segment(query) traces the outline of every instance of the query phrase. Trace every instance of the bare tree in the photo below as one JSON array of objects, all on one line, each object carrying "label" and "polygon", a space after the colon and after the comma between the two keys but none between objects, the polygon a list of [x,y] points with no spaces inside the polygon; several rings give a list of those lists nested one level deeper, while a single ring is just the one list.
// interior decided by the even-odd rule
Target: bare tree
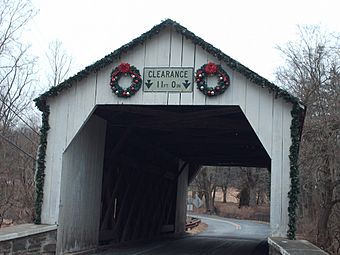
[{"label": "bare tree", "polygon": [[[1,143],[0,150],[0,180],[1,184],[0,191],[0,218],[10,218],[16,222],[32,222],[34,211],[34,189],[35,185],[34,180],[34,166],[35,160],[34,156],[36,152],[39,137],[29,128],[25,127],[17,127],[7,131],[7,137],[11,143]],[[14,143],[20,150],[13,146]],[[23,151],[26,153],[21,153]]]},{"label": "bare tree", "polygon": [[19,1],[1,0],[0,3],[0,126],[3,132],[9,128],[15,126],[16,116],[12,110],[19,112],[25,111],[27,107],[30,103],[33,95],[33,91],[32,87],[34,79],[34,70],[35,58],[32,58],[28,53],[29,46],[20,41],[20,37],[25,27],[35,14],[35,12],[29,1]]},{"label": "bare tree", "polygon": [[223,193],[223,203],[226,203],[227,201],[227,196],[228,188],[230,183],[231,175],[231,168],[229,167],[223,167],[220,171],[220,178],[218,178],[218,184],[221,188]]},{"label": "bare tree", "polygon": [[196,177],[193,181],[192,185],[196,186],[198,191],[199,196],[202,198],[202,194],[204,196],[206,212],[209,213],[213,213],[215,212],[214,203],[214,193],[216,192],[217,182],[217,167],[207,166],[203,166],[199,171],[198,175]]},{"label": "bare tree", "polygon": [[339,221],[330,223],[331,214],[334,210],[338,210],[336,205],[340,202],[340,116],[340,35],[325,32],[319,26],[307,26],[299,27],[300,39],[294,42],[290,42],[283,47],[279,47],[286,61],[285,66],[279,68],[277,72],[277,80],[282,84],[288,87],[290,91],[302,99],[307,106],[307,110],[301,144],[299,165],[301,190],[299,212],[301,216],[300,221],[301,226],[305,227],[315,220],[317,223],[312,231],[316,237],[313,241],[326,248],[333,247],[332,242],[336,241],[336,236],[329,231],[330,224],[339,226]]},{"label": "bare tree", "polygon": [[26,113],[30,112],[31,108],[31,101],[35,91],[34,87],[34,67],[37,60],[29,54],[29,46],[21,41],[21,37],[29,21],[33,18],[36,13],[30,1],[10,0],[0,0],[0,137],[0,180],[1,184],[0,197],[0,224],[6,215],[12,215],[17,221],[26,217],[32,218],[33,208],[34,186],[34,156],[27,157],[27,155],[35,155],[38,141],[37,128],[29,124],[30,120],[26,118]]},{"label": "bare tree", "polygon": [[201,199],[204,195],[205,201],[205,206],[207,213],[215,213],[215,195],[217,188],[221,188],[223,195],[223,202],[226,204],[228,188],[232,188],[236,189],[240,192],[239,196],[240,204],[248,206],[255,206],[261,202],[262,203],[268,202],[269,196],[269,173],[267,169],[260,168],[240,167],[227,167],[203,166],[191,185],[196,187],[191,189],[198,191],[198,194],[202,194]]},{"label": "bare tree", "polygon": [[244,187],[249,191],[249,206],[255,206],[261,203],[264,203],[267,198],[268,200],[269,194],[269,186],[270,188],[269,174],[268,170],[264,168],[246,167],[241,167],[242,176],[243,182]]},{"label": "bare tree", "polygon": [[62,82],[69,74],[72,64],[72,58],[66,51],[63,46],[61,41],[57,40],[53,40],[49,45],[49,48],[47,53],[46,54],[49,63],[50,71],[49,69],[49,74],[47,76],[50,86],[55,86]]}]

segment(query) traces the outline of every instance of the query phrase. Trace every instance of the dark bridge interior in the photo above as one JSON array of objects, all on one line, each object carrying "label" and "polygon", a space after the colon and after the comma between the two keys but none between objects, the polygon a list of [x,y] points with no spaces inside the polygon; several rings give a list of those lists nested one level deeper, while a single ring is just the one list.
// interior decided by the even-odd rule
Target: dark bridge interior
[{"label": "dark bridge interior", "polygon": [[270,159],[239,106],[159,106],[103,105],[97,107],[95,114],[107,120],[107,127],[102,192],[102,201],[100,239],[102,243],[113,242],[117,243],[126,241],[150,238],[164,232],[175,232],[175,222],[178,193],[178,178],[185,166],[189,166],[188,181],[192,180],[201,165],[215,165],[265,167],[270,168]]}]

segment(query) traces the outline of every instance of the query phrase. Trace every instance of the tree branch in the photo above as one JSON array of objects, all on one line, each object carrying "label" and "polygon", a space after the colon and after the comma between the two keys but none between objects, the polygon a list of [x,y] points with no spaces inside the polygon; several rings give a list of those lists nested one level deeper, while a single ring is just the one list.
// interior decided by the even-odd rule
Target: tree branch
[{"label": "tree branch", "polygon": [[335,187],[336,189],[336,186],[340,185],[340,180],[337,180],[333,182],[332,185],[332,189],[333,191]]},{"label": "tree branch", "polygon": [[338,203],[340,203],[340,199],[335,199],[337,200],[333,200],[331,203],[331,208]]}]

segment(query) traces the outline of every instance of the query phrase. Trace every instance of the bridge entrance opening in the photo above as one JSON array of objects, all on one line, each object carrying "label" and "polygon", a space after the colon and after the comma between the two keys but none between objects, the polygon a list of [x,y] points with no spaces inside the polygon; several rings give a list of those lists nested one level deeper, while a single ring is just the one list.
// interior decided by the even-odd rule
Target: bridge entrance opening
[{"label": "bridge entrance opening", "polygon": [[[270,168],[270,159],[268,155],[241,110],[238,106],[180,106],[122,106],[100,106],[96,108],[95,114],[106,120],[107,124],[101,204],[100,239],[102,243],[111,242],[122,242],[156,236],[162,233],[179,232],[183,226],[177,226],[179,218],[178,207],[186,207],[185,203],[179,205],[178,187],[188,185],[202,165],[235,166],[253,166]],[[187,166],[186,180],[179,184],[179,178]]]},{"label": "bridge entrance opening", "polygon": [[[83,249],[99,244],[123,243],[143,239],[150,239],[172,233],[183,233],[185,229],[187,209],[187,196],[188,184],[196,175],[201,166],[208,165],[233,167],[237,166],[266,168],[270,169],[271,159],[239,106],[143,106],[121,105],[102,105],[97,107],[92,115],[63,154],[63,164],[61,194],[61,207],[59,219],[58,240],[62,245],[59,249],[69,251]],[[78,243],[79,235],[84,242]],[[75,180],[82,184],[75,186]]]}]

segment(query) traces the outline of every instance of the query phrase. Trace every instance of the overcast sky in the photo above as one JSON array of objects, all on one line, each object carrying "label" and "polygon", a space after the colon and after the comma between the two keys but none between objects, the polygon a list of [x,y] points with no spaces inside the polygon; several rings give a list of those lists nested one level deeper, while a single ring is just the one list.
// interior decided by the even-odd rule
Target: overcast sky
[{"label": "overcast sky", "polygon": [[39,55],[42,59],[50,41],[57,39],[61,40],[68,52],[72,55],[74,62],[73,74],[96,61],[150,29],[155,25],[167,18],[173,19],[194,33],[259,74],[274,82],[274,71],[281,63],[280,53],[274,48],[296,38],[297,32],[297,25],[314,24],[321,25],[331,31],[340,32],[340,0],[235,0],[207,1],[197,0],[193,1],[177,0],[166,1],[156,0],[98,0],[94,1],[86,0],[32,0],[39,12],[31,24],[31,29],[27,31],[28,39],[32,45],[33,53]]}]

